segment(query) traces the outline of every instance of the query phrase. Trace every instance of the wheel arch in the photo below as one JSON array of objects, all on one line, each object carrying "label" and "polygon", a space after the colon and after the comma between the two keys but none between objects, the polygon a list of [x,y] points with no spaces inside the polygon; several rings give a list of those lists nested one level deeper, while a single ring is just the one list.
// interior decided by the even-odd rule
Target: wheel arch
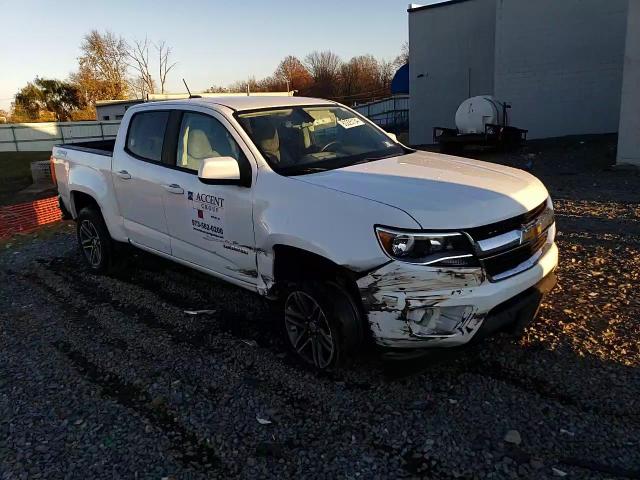
[{"label": "wheel arch", "polygon": [[357,273],[347,267],[338,264],[325,256],[297,247],[285,244],[275,244],[273,248],[273,280],[276,294],[288,283],[309,280],[322,280],[333,281],[337,283],[352,295],[362,313],[363,308],[359,290],[356,281],[358,277]]},{"label": "wheel arch", "polygon": [[71,214],[73,219],[77,220],[79,214],[82,209],[88,207],[93,207],[101,216],[104,222],[108,232],[113,239],[119,241],[123,241],[122,235],[116,236],[119,230],[115,224],[109,221],[108,214],[98,200],[94,192],[90,190],[82,188],[80,189],[75,188],[70,191]]},{"label": "wheel arch", "polygon": [[88,207],[95,207],[102,214],[102,210],[99,204],[94,195],[85,191],[77,190],[72,190],[70,193],[71,203],[73,218],[76,219],[83,208]]}]

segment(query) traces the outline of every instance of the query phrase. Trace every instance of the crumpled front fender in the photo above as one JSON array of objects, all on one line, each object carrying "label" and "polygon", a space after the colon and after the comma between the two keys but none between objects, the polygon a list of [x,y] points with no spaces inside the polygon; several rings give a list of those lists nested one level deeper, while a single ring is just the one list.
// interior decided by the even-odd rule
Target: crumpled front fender
[{"label": "crumpled front fender", "polygon": [[455,303],[455,298],[472,294],[474,289],[485,281],[485,275],[481,268],[467,268],[454,270],[391,262],[359,279],[357,282],[372,334],[379,345],[389,347],[453,346],[465,343],[473,336],[480,326],[484,317],[475,307],[471,308],[461,321],[456,332],[450,335],[426,337],[415,333],[409,316],[411,311]]}]

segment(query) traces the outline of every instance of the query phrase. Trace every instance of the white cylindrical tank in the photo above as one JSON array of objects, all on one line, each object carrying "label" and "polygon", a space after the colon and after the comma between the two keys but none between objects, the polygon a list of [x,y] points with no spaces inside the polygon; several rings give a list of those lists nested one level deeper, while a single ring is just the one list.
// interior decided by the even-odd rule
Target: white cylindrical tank
[{"label": "white cylindrical tank", "polygon": [[469,98],[461,103],[457,111],[455,117],[455,125],[461,134],[485,133],[485,124],[508,125],[508,122],[504,122],[503,115],[503,108],[504,104],[492,96],[484,95]]}]

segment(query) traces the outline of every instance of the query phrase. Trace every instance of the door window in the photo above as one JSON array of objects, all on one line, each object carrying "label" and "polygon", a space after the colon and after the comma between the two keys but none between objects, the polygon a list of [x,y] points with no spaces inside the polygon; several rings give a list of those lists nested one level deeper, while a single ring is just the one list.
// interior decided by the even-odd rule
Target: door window
[{"label": "door window", "polygon": [[178,141],[176,163],[178,167],[189,169],[197,172],[203,160],[207,158],[226,156],[232,157],[240,162],[243,160],[241,150],[226,128],[216,119],[207,115],[185,111],[182,121]]},{"label": "door window", "polygon": [[131,120],[127,137],[127,141],[126,148],[128,152],[139,158],[156,162],[161,162],[164,136],[168,118],[170,112],[164,111],[150,111],[135,114]]}]

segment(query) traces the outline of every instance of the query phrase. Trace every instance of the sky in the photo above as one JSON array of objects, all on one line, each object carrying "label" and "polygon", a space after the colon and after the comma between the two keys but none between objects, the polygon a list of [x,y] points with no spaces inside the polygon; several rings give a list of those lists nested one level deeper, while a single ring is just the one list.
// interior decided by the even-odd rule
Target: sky
[{"label": "sky", "polygon": [[225,85],[252,75],[258,78],[270,75],[283,57],[290,54],[302,57],[314,50],[330,49],[345,59],[357,55],[371,53],[377,58],[394,59],[408,35],[407,0],[318,0],[313,2],[281,0],[201,0],[99,0],[88,1],[74,0],[0,0],[0,109],[7,110],[16,92],[35,76],[65,79],[76,67],[83,35],[93,29],[110,30],[131,42],[146,37],[154,41],[164,40],[173,48],[173,59],[178,62],[168,80],[168,91],[183,92],[182,78],[186,79],[192,92],[201,91],[213,85]]}]

